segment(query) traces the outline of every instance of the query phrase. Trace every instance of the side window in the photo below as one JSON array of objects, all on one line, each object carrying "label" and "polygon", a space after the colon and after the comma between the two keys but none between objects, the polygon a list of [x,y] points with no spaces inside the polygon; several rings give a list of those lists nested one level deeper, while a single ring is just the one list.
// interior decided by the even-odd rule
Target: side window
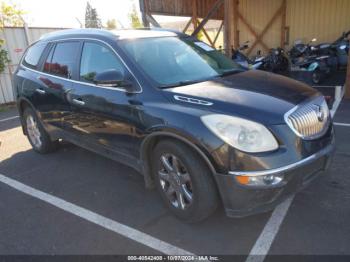
[{"label": "side window", "polygon": [[83,47],[82,58],[81,56],[80,76],[80,80],[87,82],[93,82],[94,77],[99,73],[104,72],[108,70],[115,69],[124,74],[125,72],[122,62],[120,60],[110,49],[99,44],[98,43],[86,42]]},{"label": "side window", "polygon": [[23,60],[24,65],[31,68],[36,69],[38,65],[40,58],[44,50],[47,45],[47,43],[37,43],[30,47],[29,48]]},{"label": "side window", "polygon": [[76,64],[76,60],[79,50],[80,42],[63,42],[62,43],[58,43],[55,47],[51,49],[50,53],[48,56],[44,66],[44,72],[45,72],[62,77],[70,79],[72,77],[72,73]]}]

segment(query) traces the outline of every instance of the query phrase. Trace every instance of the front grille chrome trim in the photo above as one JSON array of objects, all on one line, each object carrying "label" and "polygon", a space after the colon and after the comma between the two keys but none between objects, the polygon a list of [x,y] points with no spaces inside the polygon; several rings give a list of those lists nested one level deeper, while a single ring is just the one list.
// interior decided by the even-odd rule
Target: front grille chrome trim
[{"label": "front grille chrome trim", "polygon": [[[295,134],[305,140],[312,140],[317,139],[323,136],[327,131],[329,127],[331,120],[330,112],[327,104],[323,96],[317,96],[317,97],[300,104],[295,107],[286,113],[284,117],[285,121]],[[321,110],[324,120],[320,122],[318,114]]]}]

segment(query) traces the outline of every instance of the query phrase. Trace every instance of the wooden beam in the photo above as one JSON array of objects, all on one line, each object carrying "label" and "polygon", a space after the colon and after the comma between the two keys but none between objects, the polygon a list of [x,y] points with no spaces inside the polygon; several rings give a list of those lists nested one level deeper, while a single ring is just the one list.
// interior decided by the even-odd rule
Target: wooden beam
[{"label": "wooden beam", "polygon": [[[243,24],[247,27],[249,32],[250,32],[257,40],[259,36],[256,32],[243,16],[242,16],[240,12],[238,12],[238,15]],[[267,52],[269,49],[269,47],[264,43],[262,39],[261,38],[260,43]]]},{"label": "wooden beam", "polygon": [[287,6],[287,2],[286,0],[282,0],[282,6],[281,23],[281,36],[280,47],[283,48],[285,47],[286,43],[286,20]]},{"label": "wooden beam", "polygon": [[215,47],[216,41],[217,43],[218,37],[219,37],[223,27],[224,23],[224,21],[222,21],[222,22],[215,37],[213,42]]},{"label": "wooden beam", "polygon": [[154,27],[161,28],[161,26],[156,20],[149,12],[148,14],[146,14],[147,19]]},{"label": "wooden beam", "polygon": [[255,47],[258,43],[262,43],[262,40],[264,36],[269,29],[275,21],[281,14],[283,9],[283,5],[282,4],[280,8],[279,8],[271,19],[265,27],[263,31],[259,34],[256,40],[247,52],[248,56]]},{"label": "wooden beam", "polygon": [[213,6],[207,15],[201,22],[198,26],[191,35],[195,36],[201,31],[204,26],[210,19],[218,10],[224,2],[224,0],[218,0]]},{"label": "wooden beam", "polygon": [[[207,32],[203,26],[202,31],[206,37],[208,41],[212,47],[215,47],[213,42]],[[198,19],[197,21],[198,25],[200,22]]]},{"label": "wooden beam", "polygon": [[[346,79],[345,92],[345,98],[350,99],[350,54],[348,57],[347,73]],[[348,38],[350,41],[350,36]]]},{"label": "wooden beam", "polygon": [[188,29],[192,22],[192,18],[190,18],[190,19],[183,30],[183,33],[186,33]]}]

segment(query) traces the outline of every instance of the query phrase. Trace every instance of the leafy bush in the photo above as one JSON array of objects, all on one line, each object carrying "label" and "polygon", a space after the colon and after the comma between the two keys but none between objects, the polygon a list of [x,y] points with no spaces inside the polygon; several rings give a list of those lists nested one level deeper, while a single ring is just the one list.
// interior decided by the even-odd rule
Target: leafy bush
[{"label": "leafy bush", "polygon": [[0,39],[0,73],[4,72],[5,69],[7,64],[11,61],[10,60],[8,57],[8,52],[6,50],[2,49],[2,46],[4,42],[5,41]]}]

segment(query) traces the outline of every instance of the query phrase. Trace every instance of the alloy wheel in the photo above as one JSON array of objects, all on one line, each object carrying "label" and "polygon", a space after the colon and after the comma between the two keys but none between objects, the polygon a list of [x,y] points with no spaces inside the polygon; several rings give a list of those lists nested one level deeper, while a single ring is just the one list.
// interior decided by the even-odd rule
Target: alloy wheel
[{"label": "alloy wheel", "polygon": [[28,115],[26,119],[27,135],[28,133],[29,138],[32,143],[36,148],[40,148],[42,144],[41,138],[41,134],[37,122],[32,115]]},{"label": "alloy wheel", "polygon": [[193,196],[192,183],[190,175],[182,162],[179,158],[172,154],[164,154],[160,156],[161,167],[159,171],[158,171],[160,182],[161,187],[170,203],[176,208],[183,210],[187,209],[193,202]]}]

